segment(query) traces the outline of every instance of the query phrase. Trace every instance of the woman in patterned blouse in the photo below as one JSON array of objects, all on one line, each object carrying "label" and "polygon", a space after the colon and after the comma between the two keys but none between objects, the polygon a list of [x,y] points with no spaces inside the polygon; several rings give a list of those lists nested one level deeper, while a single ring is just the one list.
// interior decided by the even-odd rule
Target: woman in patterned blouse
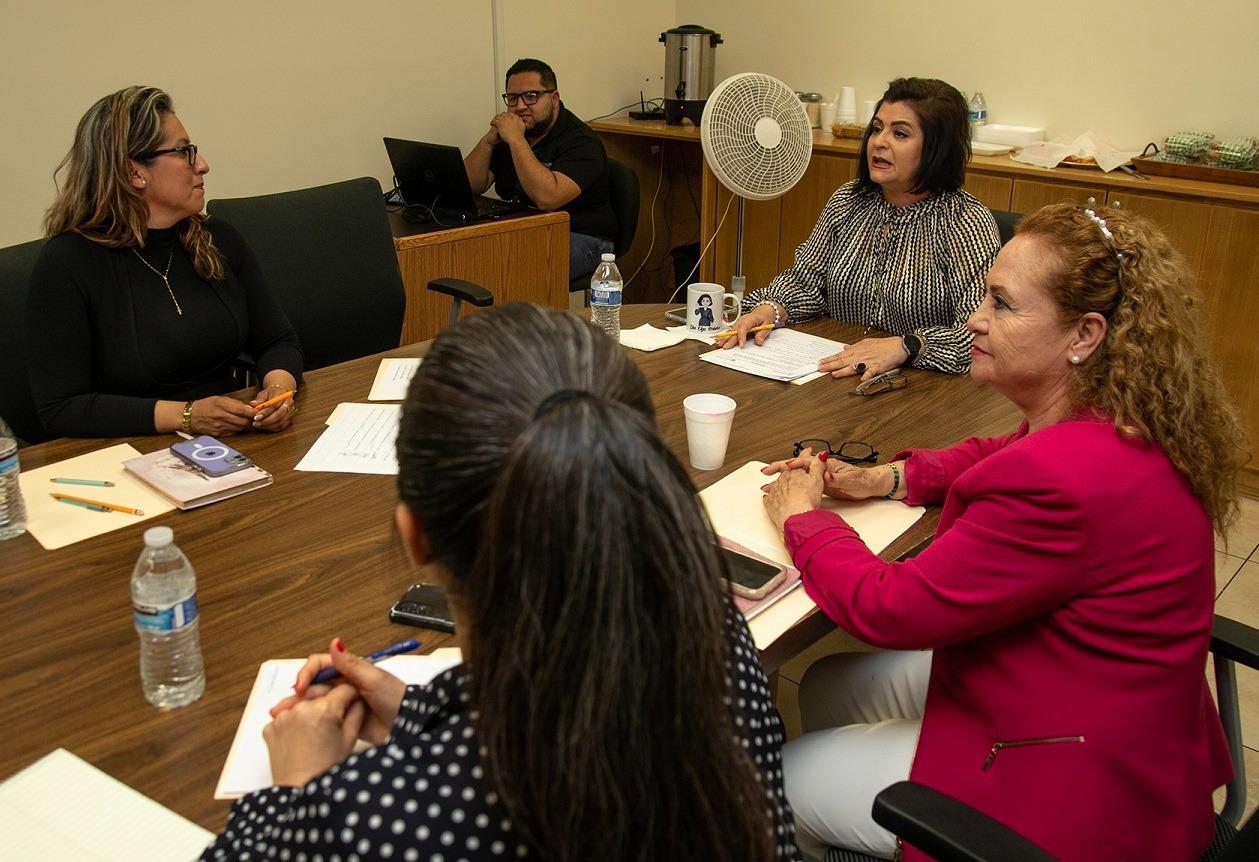
[{"label": "woman in patterned blouse", "polygon": [[[964,323],[984,297],[984,276],[1001,246],[992,213],[961,188],[970,151],[967,107],[961,94],[948,83],[932,79],[908,78],[891,81],[862,140],[857,179],[840,187],[825,206],[809,238],[796,250],[794,264],[763,288],[744,298],[744,313],[734,327],[739,337],[726,340],[725,348],[742,347],[752,326],[801,322],[823,314],[893,334],[889,337],[866,337],[818,365],[835,377],[861,375],[863,379],[905,365],[961,374],[969,368],[971,340]],[[756,344],[763,344],[770,332],[755,333]]]},{"label": "woman in patterned blouse", "polygon": [[[781,778],[782,727],[746,625],[727,595],[725,564],[688,476],[659,436],[646,380],[619,346],[587,323],[567,313],[517,303],[464,319],[436,338],[410,388],[398,434],[398,532],[425,579],[446,589],[465,661],[424,686],[407,686],[387,672],[350,655],[338,638],[328,654],[310,658],[266,733],[275,785],[236,802],[224,831],[203,858],[494,860],[498,858],[596,861],[694,859],[752,862],[800,859]],[[314,673],[331,664],[344,680],[332,688],[310,685]],[[376,747],[351,755],[356,737]]]}]

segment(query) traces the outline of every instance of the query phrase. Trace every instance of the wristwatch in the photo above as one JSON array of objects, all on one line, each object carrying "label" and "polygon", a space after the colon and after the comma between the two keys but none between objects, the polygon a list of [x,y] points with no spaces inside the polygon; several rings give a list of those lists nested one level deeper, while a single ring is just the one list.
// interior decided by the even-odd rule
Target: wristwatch
[{"label": "wristwatch", "polygon": [[903,348],[907,354],[907,359],[903,365],[912,366],[922,349],[923,345],[923,341],[921,337],[912,333],[901,337]]},{"label": "wristwatch", "polygon": [[182,411],[180,429],[184,434],[191,434],[192,430],[192,426],[191,422],[192,418],[192,409],[193,401],[189,400],[185,404]]}]

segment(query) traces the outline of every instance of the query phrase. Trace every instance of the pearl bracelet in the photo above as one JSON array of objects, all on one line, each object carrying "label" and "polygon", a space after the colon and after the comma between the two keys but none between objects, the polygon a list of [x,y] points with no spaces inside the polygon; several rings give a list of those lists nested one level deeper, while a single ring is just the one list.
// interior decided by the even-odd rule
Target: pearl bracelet
[{"label": "pearl bracelet", "polygon": [[777,328],[781,321],[781,314],[779,308],[779,303],[771,300],[761,300],[753,306],[753,311],[757,308],[768,305],[772,308],[774,315],[773,325]]}]

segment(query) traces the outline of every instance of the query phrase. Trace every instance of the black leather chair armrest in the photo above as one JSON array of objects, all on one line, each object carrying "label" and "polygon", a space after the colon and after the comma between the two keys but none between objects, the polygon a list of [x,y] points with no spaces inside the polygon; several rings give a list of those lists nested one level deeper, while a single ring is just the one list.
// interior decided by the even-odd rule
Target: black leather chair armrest
[{"label": "black leather chair armrest", "polygon": [[1255,669],[1259,669],[1259,630],[1229,618],[1217,614],[1214,618],[1210,648],[1211,652],[1219,656]]},{"label": "black leather chair armrest", "polygon": [[493,295],[489,290],[479,285],[465,280],[453,278],[440,278],[429,281],[427,285],[428,290],[448,295],[456,299],[464,301],[476,307],[485,308],[493,305]]},{"label": "black leather chair armrest", "polygon": [[1054,862],[1054,857],[1014,831],[968,805],[931,788],[910,781],[902,781],[885,788],[875,799],[872,812],[875,822],[902,838],[907,843],[942,862]]}]

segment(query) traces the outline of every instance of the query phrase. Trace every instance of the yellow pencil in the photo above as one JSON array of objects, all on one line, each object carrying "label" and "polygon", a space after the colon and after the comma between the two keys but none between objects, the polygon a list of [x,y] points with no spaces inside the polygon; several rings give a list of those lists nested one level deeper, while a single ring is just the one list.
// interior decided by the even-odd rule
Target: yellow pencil
[{"label": "yellow pencil", "polygon": [[293,390],[289,390],[278,395],[254,407],[256,412],[277,404],[294,395],[295,391]]},{"label": "yellow pencil", "polygon": [[[776,327],[772,323],[755,326],[748,329],[747,333],[751,333],[772,330]],[[715,339],[723,339],[737,336],[737,332],[734,329],[711,336]]]},{"label": "yellow pencil", "polygon": [[79,497],[71,495],[56,493],[50,495],[57,500],[63,500],[85,505],[99,507],[113,511],[139,516],[145,514],[142,510],[134,508],[97,500]]}]

